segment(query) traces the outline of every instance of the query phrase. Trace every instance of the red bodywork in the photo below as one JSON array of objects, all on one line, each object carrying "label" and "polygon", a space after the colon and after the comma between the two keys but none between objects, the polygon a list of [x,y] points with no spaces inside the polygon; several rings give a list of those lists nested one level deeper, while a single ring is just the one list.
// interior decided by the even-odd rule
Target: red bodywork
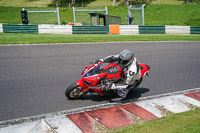
[{"label": "red bodywork", "polygon": [[[81,91],[83,92],[89,89],[92,90],[92,91],[102,95],[105,93],[103,91],[102,93],[101,80],[103,79],[118,80],[122,80],[123,78],[123,71],[117,64],[113,63],[111,63],[103,67],[103,63],[96,63],[98,64],[93,64],[89,65],[83,70],[82,74],[82,78],[78,80],[76,82],[78,86],[82,87],[82,89]],[[141,72],[141,76],[142,78],[145,74],[145,73],[149,72],[150,68],[148,65],[144,64],[139,64],[139,69]]]},{"label": "red bodywork", "polygon": [[141,69],[139,69],[141,72],[141,76],[139,77],[142,77],[147,73],[150,71],[150,66],[146,64],[139,64],[139,68]]}]

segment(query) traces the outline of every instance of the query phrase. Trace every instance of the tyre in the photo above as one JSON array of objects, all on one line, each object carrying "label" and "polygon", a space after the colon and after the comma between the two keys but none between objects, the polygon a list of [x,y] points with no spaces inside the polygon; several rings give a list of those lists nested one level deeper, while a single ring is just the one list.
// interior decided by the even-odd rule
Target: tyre
[{"label": "tyre", "polygon": [[77,83],[74,83],[72,84],[67,88],[65,92],[65,96],[69,99],[77,99],[84,95],[86,93],[81,92],[82,87],[78,86]]}]

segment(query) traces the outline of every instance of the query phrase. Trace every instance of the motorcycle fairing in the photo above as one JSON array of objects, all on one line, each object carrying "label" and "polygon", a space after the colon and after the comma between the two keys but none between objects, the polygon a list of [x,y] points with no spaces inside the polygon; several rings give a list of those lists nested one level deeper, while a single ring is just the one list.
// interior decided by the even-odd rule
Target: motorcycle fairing
[{"label": "motorcycle fairing", "polygon": [[123,72],[122,74],[122,70],[118,65],[114,63],[107,64],[101,65],[104,63],[100,63],[96,64],[90,65],[85,68],[82,73],[82,78],[77,81],[77,84],[82,87],[83,87],[82,92],[86,91],[86,90],[90,89],[98,93],[103,94],[102,89],[102,87],[98,87],[101,85],[101,80],[106,78],[106,79],[115,81],[121,79]]},{"label": "motorcycle fairing", "polygon": [[110,64],[104,67],[103,71],[106,73],[107,73],[106,78],[107,79],[114,80],[119,79],[123,77],[122,74],[123,76],[123,71],[122,70],[118,65],[114,63],[110,63]]},{"label": "motorcycle fairing", "polygon": [[100,81],[104,76],[107,79],[119,79],[121,77],[122,73],[122,71],[120,67],[114,63],[110,63],[110,64],[106,66],[103,68],[101,68],[101,64],[99,64],[96,66],[90,67],[90,71],[89,69],[86,73],[84,73],[82,77],[83,81],[84,84],[89,87],[89,86],[93,86],[101,84],[101,81]]},{"label": "motorcycle fairing", "polygon": [[[123,78],[123,72],[121,68],[116,64],[115,63],[111,63],[105,66],[101,65],[103,63],[96,63],[98,64],[93,64],[88,66],[83,70],[82,74],[82,78],[78,80],[76,82],[78,86],[82,87],[81,93],[82,92],[84,92],[90,89],[91,90],[96,93],[104,95],[104,92],[102,92],[102,88],[101,81],[103,79],[107,79],[110,81],[115,81],[119,80]],[[139,77],[143,77],[146,73],[150,71],[150,67],[146,64],[139,64],[139,68],[141,73],[141,76]]]},{"label": "motorcycle fairing", "polygon": [[141,76],[139,77],[142,77],[147,73],[150,71],[150,66],[146,64],[139,64],[139,67],[141,72]]}]

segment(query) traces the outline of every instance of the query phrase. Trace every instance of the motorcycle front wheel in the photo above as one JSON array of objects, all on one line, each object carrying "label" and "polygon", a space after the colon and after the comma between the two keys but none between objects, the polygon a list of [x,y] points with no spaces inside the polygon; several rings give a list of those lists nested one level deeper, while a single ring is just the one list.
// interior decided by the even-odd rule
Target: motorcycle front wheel
[{"label": "motorcycle front wheel", "polygon": [[72,84],[67,88],[65,92],[65,96],[69,99],[77,99],[84,95],[85,95],[86,91],[85,93],[80,91],[82,90],[82,87],[78,86],[77,83],[74,83]]}]

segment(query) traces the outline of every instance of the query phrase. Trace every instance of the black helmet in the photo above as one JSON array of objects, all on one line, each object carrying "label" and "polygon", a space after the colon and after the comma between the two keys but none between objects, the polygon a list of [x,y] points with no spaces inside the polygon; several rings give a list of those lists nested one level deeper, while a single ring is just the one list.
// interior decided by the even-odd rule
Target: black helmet
[{"label": "black helmet", "polygon": [[127,66],[132,63],[134,57],[134,53],[131,51],[126,49],[122,51],[119,55],[119,64],[125,66]]}]

